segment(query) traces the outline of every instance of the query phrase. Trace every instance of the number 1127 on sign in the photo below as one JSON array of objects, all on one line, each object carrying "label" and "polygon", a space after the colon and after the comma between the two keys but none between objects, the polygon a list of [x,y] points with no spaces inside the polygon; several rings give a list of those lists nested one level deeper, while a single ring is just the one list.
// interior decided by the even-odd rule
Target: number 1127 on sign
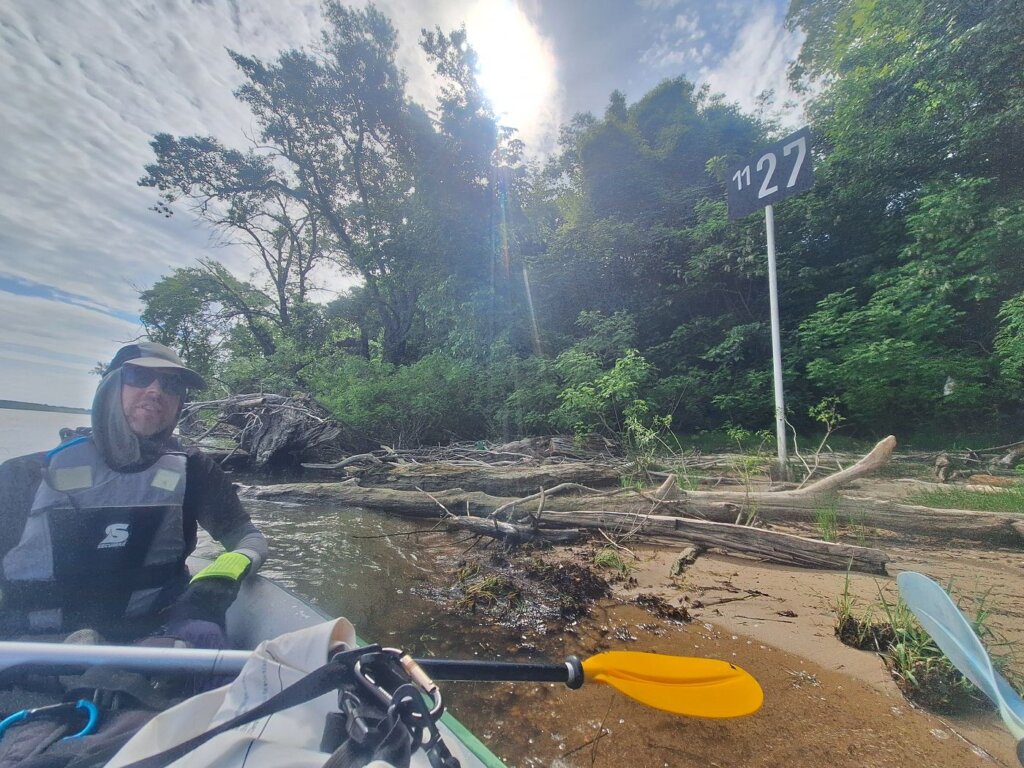
[{"label": "number 1127 on sign", "polygon": [[749,160],[731,170],[728,185],[729,219],[738,219],[766,206],[809,189],[813,184],[813,173],[810,152],[811,139],[809,129],[805,127],[776,143],[765,147]]}]

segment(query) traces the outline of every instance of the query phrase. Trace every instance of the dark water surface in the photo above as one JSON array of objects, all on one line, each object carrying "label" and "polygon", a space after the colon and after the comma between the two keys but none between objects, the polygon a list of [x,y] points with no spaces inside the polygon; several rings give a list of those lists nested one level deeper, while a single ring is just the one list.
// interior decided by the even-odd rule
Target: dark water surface
[{"label": "dark water surface", "polygon": [[[447,635],[460,634],[473,624],[445,616],[433,602],[416,594],[414,587],[448,577],[445,563],[457,555],[453,540],[445,534],[406,535],[414,531],[430,529],[431,521],[408,520],[358,508],[305,504],[283,504],[245,500],[254,522],[269,540],[270,554],[260,573],[305,598],[330,615],[348,617],[363,639],[420,650],[432,634],[439,634],[435,642],[462,644]],[[201,554],[215,553],[219,547],[203,536],[197,551]]]},{"label": "dark water surface", "polygon": [[[246,508],[270,542],[270,555],[261,573],[305,598],[330,615],[348,617],[363,640],[399,647],[419,657],[458,658],[527,659],[519,650],[524,639],[521,633],[479,616],[455,614],[422,595],[452,583],[455,564],[468,544],[444,533],[402,535],[431,528],[433,521],[399,518],[367,510],[311,504],[281,504],[245,500]],[[453,713],[467,724],[498,755],[511,764],[526,766],[542,764],[529,757],[531,742],[524,732],[531,727],[522,719],[523,730],[510,737],[500,726],[527,715],[515,705],[536,706],[539,685],[528,684],[458,683],[443,683],[443,693]],[[201,554],[215,554],[220,547],[204,536],[197,551]]]}]

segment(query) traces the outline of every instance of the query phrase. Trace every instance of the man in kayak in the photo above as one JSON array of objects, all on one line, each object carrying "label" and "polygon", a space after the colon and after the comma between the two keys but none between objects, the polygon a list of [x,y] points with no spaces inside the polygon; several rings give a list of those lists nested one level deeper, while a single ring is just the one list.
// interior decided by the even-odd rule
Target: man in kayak
[{"label": "man in kayak", "polygon": [[[0,465],[0,630],[5,636],[37,633],[66,634],[85,627],[97,629],[107,639],[126,641],[155,633],[204,647],[224,647],[224,614],[236,595],[242,578],[258,569],[267,553],[267,543],[244,510],[229,480],[214,462],[195,448],[183,451],[172,434],[180,416],[188,388],[205,388],[203,377],[186,367],[172,349],[153,342],[138,342],[119,349],[96,391],[91,413],[92,435],[66,441],[52,451],[14,458]],[[227,550],[209,566],[190,578],[184,561],[195,548],[200,525]]]}]

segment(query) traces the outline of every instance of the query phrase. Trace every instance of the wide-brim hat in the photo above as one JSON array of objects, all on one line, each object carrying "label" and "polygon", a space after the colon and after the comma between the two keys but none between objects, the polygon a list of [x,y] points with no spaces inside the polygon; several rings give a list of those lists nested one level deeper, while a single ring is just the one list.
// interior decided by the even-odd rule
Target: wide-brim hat
[{"label": "wide-brim hat", "polygon": [[166,369],[180,369],[182,378],[187,387],[195,389],[205,389],[207,384],[201,375],[185,366],[179,356],[170,348],[157,342],[147,341],[130,344],[123,347],[116,353],[108,368],[108,373],[126,364],[142,367]]}]

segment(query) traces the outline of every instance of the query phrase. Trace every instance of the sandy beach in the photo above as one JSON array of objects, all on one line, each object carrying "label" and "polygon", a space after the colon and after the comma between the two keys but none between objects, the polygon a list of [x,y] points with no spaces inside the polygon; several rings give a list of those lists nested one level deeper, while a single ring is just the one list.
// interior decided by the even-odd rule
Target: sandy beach
[{"label": "sandy beach", "polygon": [[[1019,597],[1024,591],[1024,550],[987,548],[973,543],[899,537],[879,531],[860,531],[856,542],[851,531],[841,531],[840,540],[879,547],[891,556],[887,577],[785,567],[714,552],[704,553],[678,577],[670,574],[679,549],[635,546],[621,552],[631,567],[629,577],[615,582],[611,599],[603,601],[569,633],[547,638],[541,645],[547,653],[591,653],[619,649],[722,658],[739,664],[757,677],[765,693],[765,706],[754,716],[726,721],[693,720],[670,716],[643,707],[599,685],[575,691],[544,685],[529,691],[500,686],[473,693],[493,702],[487,713],[458,710],[458,690],[453,699],[460,717],[475,731],[502,743],[501,757],[513,765],[622,766],[845,766],[1017,766],[1014,741],[993,712],[941,717],[912,705],[901,693],[878,654],[849,648],[835,636],[836,602],[847,586],[861,608],[879,601],[880,590],[890,602],[896,599],[895,575],[906,570],[919,571],[953,587],[967,601],[984,596],[990,626],[1009,641],[1024,641],[1024,618]],[[693,620],[686,624],[662,619],[630,602],[641,594],[656,594],[670,605],[686,608]],[[857,483],[872,495],[904,493],[906,485],[890,480],[864,480]],[[557,554],[583,563],[592,561],[595,544]],[[774,528],[815,537],[814,529]]]}]

